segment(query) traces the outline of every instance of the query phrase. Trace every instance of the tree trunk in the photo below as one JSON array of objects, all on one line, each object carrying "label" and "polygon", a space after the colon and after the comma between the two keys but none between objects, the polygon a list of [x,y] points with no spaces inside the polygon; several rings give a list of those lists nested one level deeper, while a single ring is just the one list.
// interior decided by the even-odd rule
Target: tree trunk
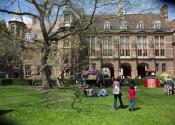
[{"label": "tree trunk", "polygon": [[42,75],[42,83],[43,89],[52,89],[53,87],[50,81],[52,79],[50,78],[52,73],[51,68],[50,66],[49,68],[49,65],[47,63],[50,51],[50,49],[46,47],[44,49],[44,53],[43,51],[44,55],[42,59],[42,66],[44,67],[41,73]]}]

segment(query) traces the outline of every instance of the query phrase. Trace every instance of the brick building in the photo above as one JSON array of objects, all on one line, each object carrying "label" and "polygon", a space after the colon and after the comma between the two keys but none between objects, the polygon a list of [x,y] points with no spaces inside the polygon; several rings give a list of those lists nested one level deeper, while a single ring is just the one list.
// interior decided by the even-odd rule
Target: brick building
[{"label": "brick building", "polygon": [[[160,14],[131,14],[109,15],[95,15],[94,20],[102,19],[96,22],[90,29],[84,32],[79,36],[69,37],[64,40],[58,42],[53,40],[53,46],[60,49],[70,50],[67,57],[65,54],[63,63],[66,68],[62,75],[68,76],[72,74],[71,70],[85,61],[85,65],[88,66],[88,69],[95,69],[100,70],[104,67],[108,67],[111,72],[111,76],[122,74],[133,77],[138,76],[144,76],[147,70],[151,70],[157,74],[165,72],[172,74],[174,74],[174,49],[172,45],[173,41],[173,37],[174,31],[172,28],[173,23],[168,22],[168,9],[165,4],[160,10]],[[63,23],[57,25],[57,28],[64,27],[68,27],[72,25],[74,21],[78,19],[76,15],[70,11],[64,11],[61,19],[59,21]],[[25,61],[24,70],[25,73],[29,72],[30,75],[33,71],[33,69],[37,71],[40,64],[37,55],[29,61]],[[52,78],[55,78],[57,75],[62,73],[60,67],[52,64]],[[38,26],[35,21],[31,28],[37,35],[39,38]],[[85,23],[89,16],[85,15],[83,9],[78,10]],[[72,44],[75,40],[79,42],[78,46],[72,48]]]}]

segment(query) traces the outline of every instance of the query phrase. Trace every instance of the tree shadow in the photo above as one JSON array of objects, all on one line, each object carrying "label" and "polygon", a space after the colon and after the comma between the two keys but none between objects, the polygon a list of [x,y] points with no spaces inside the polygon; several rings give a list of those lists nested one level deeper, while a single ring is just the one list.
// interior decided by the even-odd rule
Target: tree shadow
[{"label": "tree shadow", "polygon": [[5,115],[8,113],[12,112],[13,111],[15,110],[13,109],[0,109],[0,125],[21,125],[15,121],[8,119],[7,119]]},{"label": "tree shadow", "polygon": [[5,113],[9,113],[15,110],[13,109],[0,109],[0,116],[7,114]]}]

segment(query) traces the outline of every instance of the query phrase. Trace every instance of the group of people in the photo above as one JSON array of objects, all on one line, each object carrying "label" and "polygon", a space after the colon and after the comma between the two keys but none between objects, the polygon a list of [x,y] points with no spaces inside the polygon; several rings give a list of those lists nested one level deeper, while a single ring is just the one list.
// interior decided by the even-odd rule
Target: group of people
[{"label": "group of people", "polygon": [[[122,99],[121,82],[120,81],[122,80],[118,77],[116,79],[114,78],[112,79],[113,83],[112,88],[114,96],[114,106],[113,104],[114,110],[117,110],[118,108],[117,104],[117,100],[119,100],[120,104],[120,107],[124,108],[123,102]],[[136,86],[133,84],[128,83],[129,89],[128,88],[129,104],[129,109],[132,113],[134,111],[136,94]],[[87,86],[84,88],[84,92],[86,96],[108,96],[108,94],[105,88],[103,88],[98,92],[94,92],[93,88],[89,87],[91,86]]]}]

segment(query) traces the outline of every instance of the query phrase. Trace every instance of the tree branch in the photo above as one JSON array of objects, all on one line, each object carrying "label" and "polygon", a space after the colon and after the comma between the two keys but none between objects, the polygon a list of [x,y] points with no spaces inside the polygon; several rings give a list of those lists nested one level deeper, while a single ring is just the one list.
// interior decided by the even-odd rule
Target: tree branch
[{"label": "tree branch", "polygon": [[3,9],[0,9],[0,12],[8,13],[9,14],[22,15],[27,15],[35,17],[39,19],[40,18],[36,15],[28,12],[22,12],[20,13],[16,12]]}]

